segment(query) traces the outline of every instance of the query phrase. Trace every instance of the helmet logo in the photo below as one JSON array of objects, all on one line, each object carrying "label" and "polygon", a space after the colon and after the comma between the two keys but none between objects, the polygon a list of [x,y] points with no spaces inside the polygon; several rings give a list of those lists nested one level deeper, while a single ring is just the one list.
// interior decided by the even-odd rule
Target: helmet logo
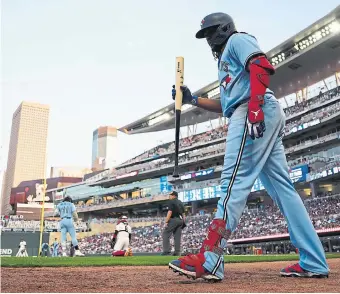
[{"label": "helmet logo", "polygon": [[204,25],[205,21],[205,20],[204,18],[201,22],[201,27]]}]

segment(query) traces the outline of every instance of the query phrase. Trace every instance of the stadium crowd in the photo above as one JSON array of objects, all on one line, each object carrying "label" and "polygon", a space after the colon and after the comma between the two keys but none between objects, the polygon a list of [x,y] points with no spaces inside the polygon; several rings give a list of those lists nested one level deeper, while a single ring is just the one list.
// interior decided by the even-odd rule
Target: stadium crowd
[{"label": "stadium crowd", "polygon": [[[1,224],[0,228],[3,229],[7,230],[14,229],[14,230],[19,229],[31,231],[40,231],[40,221],[38,220],[24,220],[23,218],[17,219],[19,218],[9,218],[7,219],[1,219]],[[45,220],[44,223],[44,230],[47,231],[56,231],[60,230],[59,225],[59,221],[54,220],[52,221]],[[77,231],[85,231],[88,229],[88,225],[86,222],[80,221],[75,224],[75,226]]]},{"label": "stadium crowd", "polygon": [[299,130],[302,129],[321,123],[325,120],[326,120],[334,114],[340,112],[340,102],[336,103],[328,106],[314,112],[312,112],[303,116],[297,120],[291,121],[286,124],[285,133],[286,136]]},{"label": "stadium crowd", "polygon": [[[239,225],[231,237],[231,240],[287,233],[287,226],[284,218],[278,208],[272,205],[260,205],[255,208],[246,208],[241,218]],[[340,227],[340,194],[334,195],[330,192],[325,193],[320,193],[314,198],[309,198],[305,200],[305,205],[316,229],[323,229]],[[164,224],[164,217],[142,217],[128,219],[131,225],[146,222],[153,222],[151,226],[134,227],[132,237],[132,247],[134,252],[162,252],[162,231]],[[206,234],[206,228],[213,218],[213,214],[209,213],[203,215],[187,216],[187,228],[183,231],[182,238],[182,248],[184,253],[197,250]],[[87,254],[108,254],[112,252],[109,243],[112,233],[111,232],[101,234],[97,234],[84,238],[80,240],[80,247],[83,252]],[[26,229],[35,230],[39,230],[40,225],[40,221],[29,221],[19,218],[1,218],[1,228]],[[117,219],[110,217],[108,218],[94,218],[89,220],[90,224],[95,223],[99,224],[110,223],[116,224]],[[45,221],[45,229],[50,230],[58,229],[58,221]],[[88,226],[86,222],[80,222],[76,225],[78,231],[85,231]]]},{"label": "stadium crowd", "polygon": [[287,119],[291,119],[293,117],[309,111],[321,105],[327,101],[331,100],[336,97],[340,95],[340,87],[336,87],[326,92],[322,93],[322,90],[316,97],[306,100],[305,100],[299,103],[297,100],[294,106],[288,107],[284,109]]},{"label": "stadium crowd", "polygon": [[[198,149],[191,150],[179,158],[179,163],[186,163],[198,161],[198,160],[219,154],[219,155],[223,156],[225,149],[225,142],[212,145]],[[149,171],[159,169],[161,166],[163,169],[171,167],[175,164],[173,158],[166,157],[168,158],[163,158],[149,162],[142,163],[119,169],[118,174],[125,174],[137,170],[141,172]],[[292,153],[303,149],[311,146],[321,144],[325,142],[337,139],[340,137],[340,130],[335,130],[330,133],[324,136],[314,139],[309,138],[305,140],[296,143],[296,145],[286,147],[286,153]]]},{"label": "stadium crowd", "polygon": [[[309,165],[309,173],[311,177],[315,177],[318,173],[323,173],[326,171],[331,169],[336,166],[340,168],[340,157],[334,156],[336,157],[328,158],[322,157],[315,155],[308,155],[292,160],[288,161],[289,168],[293,168],[300,165],[305,164]],[[141,195],[137,197],[125,199],[99,200],[96,202],[92,202],[88,204],[82,202],[76,207],[83,208],[94,206],[101,207],[115,206],[118,200],[120,204],[145,201],[146,202],[153,198],[157,197],[162,196],[168,192],[159,192],[158,193],[152,194]],[[215,178],[204,181],[194,182],[184,182],[177,184],[176,188],[179,192],[191,189],[197,189],[206,187],[219,185],[219,178]],[[223,153],[225,151],[221,147],[222,143],[217,145],[214,152],[219,152]],[[216,169],[221,169],[223,165],[212,166]],[[314,167],[314,163],[318,163],[317,167]]]},{"label": "stadium crowd", "polygon": [[[285,109],[288,120],[285,136],[301,128],[305,128],[328,118],[340,111],[340,101],[329,105],[322,105],[340,95],[340,86],[324,93],[320,92],[318,96]],[[286,221],[276,206],[263,206],[256,209],[246,209],[237,228],[233,234],[231,239],[239,239],[277,234],[287,233]],[[181,139],[180,144],[181,148],[185,148],[195,146],[216,140],[218,140],[215,144],[187,152],[179,158],[179,162],[197,161],[202,158],[219,154],[224,154],[225,144],[221,139],[226,136],[228,129],[227,125],[209,131]],[[340,227],[340,195],[332,195],[328,194],[305,200],[305,204],[316,229],[323,229],[335,227]],[[142,172],[159,168],[173,167],[173,161],[171,157],[159,158],[161,155],[174,153],[174,142],[170,142],[154,148],[130,160],[113,171],[113,175],[119,175],[138,170]],[[162,242],[161,238],[164,218],[148,218],[143,221],[154,221],[155,225],[133,229],[132,247],[135,252],[160,252],[162,248]],[[188,225],[183,234],[182,240],[184,252],[199,247],[206,234],[205,230],[213,217],[210,213],[204,215],[188,217]],[[110,253],[109,241],[112,233],[105,233],[82,239],[80,245],[82,251],[87,254],[100,253]],[[311,174],[316,174],[340,165],[340,158],[326,158],[313,155],[309,155],[301,158],[288,161],[290,167],[305,163],[309,165],[316,162],[323,162],[322,167],[311,168]],[[14,217],[6,219],[1,217],[0,229],[18,229],[38,231],[40,227],[40,221],[29,221]],[[340,138],[340,130],[336,130],[320,138],[299,141],[297,145],[286,147],[286,153],[291,153],[307,147]],[[58,221],[46,221],[44,225],[45,230],[50,231],[58,230]],[[215,180],[210,180],[203,183],[190,184],[190,188],[195,188],[205,185],[214,185],[219,182]],[[112,218],[100,219],[91,219],[91,223],[115,223],[116,219]],[[76,226],[78,231],[87,231],[89,224],[80,221]],[[111,205],[107,201],[90,205]],[[141,222],[141,219],[130,219],[129,223]],[[118,201],[137,201],[133,199],[121,199]],[[151,157],[152,161],[142,162]],[[184,182],[182,189],[188,188]],[[318,111],[310,111],[319,107]],[[153,197],[158,195],[147,195]]]},{"label": "stadium crowd", "polygon": [[[285,109],[288,120],[285,131],[285,136],[302,129],[304,129],[313,125],[319,123],[340,111],[340,102],[337,102],[312,112],[307,112],[340,95],[340,86],[324,93],[320,93],[318,96],[294,105]],[[116,176],[128,173],[137,170],[143,172],[155,169],[161,167],[165,168],[173,165],[173,160],[170,158],[159,158],[159,156],[166,154],[172,154],[175,146],[174,142],[170,142],[156,147],[132,159],[113,170],[111,176]],[[197,146],[204,143],[220,139],[225,137],[228,129],[227,125],[202,133],[181,139],[180,146],[182,148]],[[213,146],[204,147],[199,149],[193,150],[180,158],[181,163],[211,155],[224,152],[225,143],[221,143]],[[310,140],[288,148],[287,153],[297,150],[296,149],[316,143],[315,140]],[[317,140],[327,140],[335,134],[331,134]],[[306,114],[292,121],[293,117],[305,112]],[[152,161],[142,162],[146,159],[153,159]],[[211,148],[217,148],[220,150],[211,150]],[[137,164],[131,165],[133,163]]]},{"label": "stadium crowd", "polygon": [[[288,120],[289,120],[302,113],[307,112],[340,95],[340,86],[323,93],[320,92],[318,96],[304,101],[300,103],[296,101],[295,105],[288,107],[284,109]],[[227,125],[209,131],[181,139],[180,142],[180,147],[184,148],[186,147],[198,145],[202,143],[211,141],[225,137],[227,133]],[[290,129],[296,125],[297,126],[311,121],[318,118],[323,119],[328,117],[340,110],[340,104],[339,102],[323,108],[314,112],[305,115],[301,118],[292,122],[288,122],[286,135]],[[168,153],[173,153],[175,144],[172,142],[157,146],[134,158],[121,165],[123,167],[128,164],[135,163],[150,158],[156,158],[161,155]],[[119,169],[115,172],[118,172],[122,169]]]},{"label": "stadium crowd", "polygon": [[[284,218],[277,206],[269,205],[261,205],[254,209],[246,209],[241,218],[239,225],[231,237],[231,240],[288,233],[287,226]],[[315,198],[305,200],[305,205],[316,229],[324,229],[340,227],[340,195],[331,195],[329,192],[324,194],[320,194]],[[153,220],[159,222],[149,226],[133,228],[132,240],[131,244],[134,252],[162,252],[162,229],[164,225],[164,218],[153,218]],[[183,252],[189,252],[197,249],[206,235],[206,229],[214,216],[208,212],[207,214],[187,217],[187,228],[184,229],[182,236],[182,246]],[[88,254],[103,253],[109,254],[111,251],[109,244],[111,233],[105,233],[96,235],[82,239],[80,243],[81,250]],[[110,222],[115,222],[115,219],[110,219]],[[136,220],[128,220],[132,222]]]},{"label": "stadium crowd", "polygon": [[[226,125],[208,131],[206,132],[187,137],[180,140],[180,147],[183,148],[189,147],[197,145],[222,138],[226,137],[227,131],[227,125]],[[165,144],[157,146],[134,158],[121,165],[122,166],[133,163],[141,161],[145,159],[152,158],[156,158],[161,155],[174,152],[175,146],[175,142],[170,142]]]}]

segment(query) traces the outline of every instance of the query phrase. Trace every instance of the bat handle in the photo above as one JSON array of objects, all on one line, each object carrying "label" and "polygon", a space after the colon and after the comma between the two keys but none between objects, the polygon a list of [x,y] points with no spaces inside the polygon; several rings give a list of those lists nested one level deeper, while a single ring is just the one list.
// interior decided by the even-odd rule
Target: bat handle
[{"label": "bat handle", "polygon": [[178,178],[179,176],[178,171],[179,153],[179,149],[180,133],[180,123],[181,111],[180,109],[176,109],[175,114],[175,162],[174,166],[173,177]]},{"label": "bat handle", "polygon": [[178,169],[179,168],[175,166],[174,168],[173,175],[171,175],[175,178],[178,178],[179,176]]}]

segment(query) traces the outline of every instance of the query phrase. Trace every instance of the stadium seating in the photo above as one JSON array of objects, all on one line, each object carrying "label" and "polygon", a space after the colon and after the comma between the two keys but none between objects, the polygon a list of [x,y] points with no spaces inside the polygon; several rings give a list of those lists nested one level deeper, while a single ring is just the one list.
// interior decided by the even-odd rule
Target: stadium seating
[{"label": "stadium seating", "polygon": [[[267,236],[287,233],[287,226],[283,216],[276,206],[264,205],[266,206],[260,206],[255,209],[246,209],[242,216],[239,224],[236,230],[232,235],[231,240],[263,236]],[[305,205],[316,229],[323,229],[340,227],[340,195],[333,195],[328,193],[324,194],[319,194],[316,198],[305,200]],[[156,223],[150,226],[133,228],[132,247],[134,252],[162,252],[162,232],[164,217],[158,219],[160,223]],[[191,252],[197,250],[206,234],[207,227],[212,219],[212,214],[206,214],[202,216],[189,216],[187,220],[188,225],[182,235],[182,244],[183,252]],[[108,254],[112,251],[108,243],[112,234],[108,232],[84,238],[80,241],[80,246],[82,251],[88,254]],[[115,222],[114,218],[109,221]],[[157,218],[152,219],[157,220]]]},{"label": "stadium seating", "polygon": [[[336,101],[340,99],[340,87],[337,87],[306,101],[299,103],[285,109],[288,122],[285,131],[285,137],[302,128],[310,127],[318,121],[319,124],[329,119],[333,116],[340,112],[340,101]],[[174,162],[168,157],[158,158],[162,155],[174,153],[174,142],[170,142],[154,148],[124,163],[112,171],[111,177],[128,173],[137,170],[140,172],[151,171],[160,167],[164,168],[173,166]],[[217,154],[223,154],[225,149],[225,143],[218,140],[226,137],[228,126],[226,125],[209,131],[181,139],[180,146],[182,148],[197,146],[198,147],[202,144],[212,141],[217,140],[217,144],[193,150],[179,159],[180,163],[188,162]],[[287,148],[286,152],[291,153],[307,147],[312,144],[319,143],[323,140],[330,140],[338,134],[333,134],[333,137],[330,135],[316,141],[301,142],[301,144]],[[142,162],[147,159],[152,159],[152,161]]]},{"label": "stadium seating", "polygon": [[[246,209],[243,214],[236,230],[232,235],[231,240],[263,236],[267,236],[287,233],[287,228],[285,220],[277,207],[268,205],[261,205],[254,209]],[[162,232],[164,217],[130,218],[129,222],[133,228],[132,248],[134,252],[161,252],[162,248]],[[305,205],[316,229],[321,229],[336,228],[340,227],[340,194],[333,195],[329,192],[324,194],[319,194],[314,198],[305,200]],[[112,252],[109,243],[113,230],[113,226],[118,220],[114,218],[105,218],[107,219],[93,218],[90,225],[102,226],[102,229],[96,229],[92,236],[90,232],[86,233],[80,233],[81,236],[87,235],[80,239],[80,247],[83,252],[87,254],[108,254]],[[190,252],[198,249],[206,233],[206,229],[213,216],[212,214],[204,214],[206,215],[188,216],[187,221],[187,227],[184,231],[182,237],[182,247],[184,252]],[[1,218],[1,229],[20,229],[39,230],[40,225],[40,221],[29,221],[21,219],[6,219]],[[58,229],[58,221],[45,221],[45,228],[50,231]],[[77,231],[85,231],[87,227],[86,222],[80,222],[77,226]]]},{"label": "stadium seating", "polygon": [[[286,133],[287,136],[294,125],[299,125],[300,122],[303,123],[309,122],[317,118],[324,119],[335,113],[340,111],[340,102],[327,106],[327,105],[317,111],[311,112],[314,109],[316,109],[328,102],[335,101],[340,98],[340,86],[320,94],[313,98],[284,109],[288,120],[293,120],[287,124]],[[181,148],[198,145],[203,142],[207,142],[225,137],[227,133],[227,126],[223,126],[206,132],[181,139],[180,144]],[[170,142],[156,147],[126,162],[119,167],[113,172],[119,174],[129,172],[129,169],[124,168],[124,166],[132,163],[136,163],[149,158],[157,158],[157,156],[173,152],[174,150],[174,142]],[[302,114],[306,114],[301,118],[293,119],[297,117]]]},{"label": "stadium seating", "polygon": [[[14,230],[35,231],[39,231],[40,229],[40,221],[36,220],[12,219],[2,219],[1,222],[1,230]],[[59,229],[59,222],[57,221],[49,221],[45,220],[45,225],[44,227],[45,231],[58,231]],[[81,221],[76,224],[76,230],[79,231],[86,231],[87,229],[87,224]]]}]

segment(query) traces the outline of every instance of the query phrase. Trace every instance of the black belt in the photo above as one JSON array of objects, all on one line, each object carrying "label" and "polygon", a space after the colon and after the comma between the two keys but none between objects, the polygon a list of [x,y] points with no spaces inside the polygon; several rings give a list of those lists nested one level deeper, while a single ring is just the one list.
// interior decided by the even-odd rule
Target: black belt
[{"label": "black belt", "polygon": [[64,217],[61,219],[71,219],[71,217]]},{"label": "black belt", "polygon": [[228,113],[227,118],[231,118],[231,117],[234,113],[238,107],[248,102],[250,100],[244,100],[236,104],[231,108],[230,109]]},{"label": "black belt", "polygon": [[[231,115],[227,117],[229,118],[231,117],[234,112],[235,112],[238,107],[248,102],[250,100],[246,99],[248,100],[244,100],[238,103],[233,107],[231,108],[232,112],[231,110]],[[274,95],[273,92],[264,92],[266,93],[262,96],[268,95],[266,94],[273,95]]]}]

